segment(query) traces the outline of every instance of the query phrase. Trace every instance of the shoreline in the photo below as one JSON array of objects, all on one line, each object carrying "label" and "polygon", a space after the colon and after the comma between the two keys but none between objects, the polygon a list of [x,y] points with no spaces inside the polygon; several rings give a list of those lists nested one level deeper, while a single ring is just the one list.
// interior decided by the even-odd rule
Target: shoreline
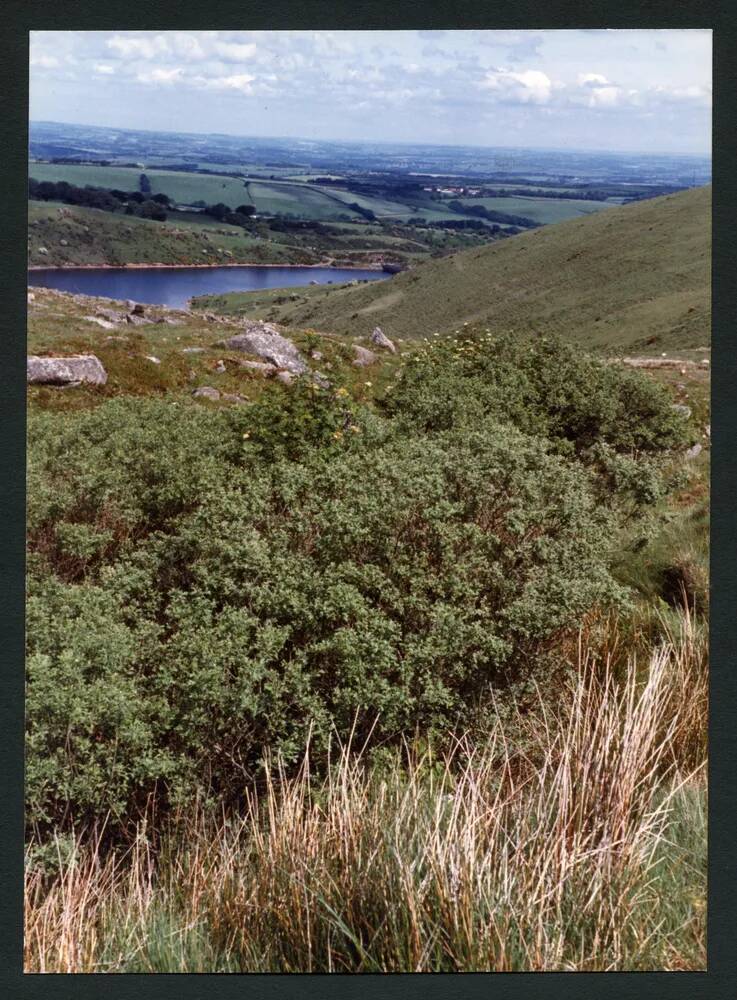
[{"label": "shoreline", "polygon": [[27,265],[27,271],[64,270],[100,270],[107,269],[124,270],[137,269],[177,269],[239,267],[244,268],[288,268],[375,271],[383,271],[383,265],[335,264],[328,263],[308,264],[278,263],[258,263],[238,262],[216,263],[170,264],[156,262],[154,263],[91,264],[37,265]]}]

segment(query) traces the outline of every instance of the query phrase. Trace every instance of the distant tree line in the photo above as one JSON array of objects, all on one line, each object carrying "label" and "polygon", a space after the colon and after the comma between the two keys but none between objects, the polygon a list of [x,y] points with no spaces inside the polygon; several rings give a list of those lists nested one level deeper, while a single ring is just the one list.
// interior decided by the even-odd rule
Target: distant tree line
[{"label": "distant tree line", "polygon": [[376,217],[373,211],[362,206],[356,202],[347,204],[349,208],[369,221],[375,221]]},{"label": "distant tree line", "polygon": [[428,222],[427,220],[421,217],[413,217],[407,220],[409,224],[422,226],[433,229],[444,229],[467,230],[481,231],[495,233],[500,232],[500,226],[497,224],[488,225],[480,219],[470,219],[444,220]]},{"label": "distant tree line", "polygon": [[[164,193],[150,194],[150,180],[143,173],[138,181],[142,190],[133,192],[89,186],[81,187],[65,182],[38,181],[32,177],[29,181],[29,197],[34,200],[57,201],[72,205],[112,212],[122,212],[155,221],[167,221],[167,211],[177,210],[170,197]],[[209,205],[201,201],[197,206],[201,208],[203,213],[219,222],[248,227],[255,210],[253,205],[240,205],[234,210],[224,203]]]},{"label": "distant tree line", "polygon": [[511,225],[523,228],[535,228],[540,224],[529,218],[491,210],[482,205],[469,205],[456,200],[448,201],[448,208],[461,214],[474,216],[494,222]]},{"label": "distant tree line", "polygon": [[[50,158],[47,162],[58,165],[76,165],[109,166],[113,165],[112,161],[105,159],[87,159],[76,157],[67,157],[59,156]],[[126,162],[115,162],[115,166],[121,168],[136,168],[140,167],[140,163]]]},{"label": "distant tree line", "polygon": [[79,187],[64,181],[55,182],[41,181],[31,178],[29,182],[29,197],[34,200],[53,201],[60,201],[67,204],[112,212],[124,211],[127,215],[134,215],[156,221],[166,221],[167,215],[165,210],[170,204],[169,196],[162,194],[147,196],[141,191],[127,192],[116,189],[107,189],[91,186]]},{"label": "distant tree line", "polygon": [[255,207],[251,205],[242,204],[234,210],[224,203],[220,203],[209,205],[203,203],[199,203],[203,213],[219,222],[222,222],[234,225],[243,226],[248,224],[251,218],[255,213]]},{"label": "distant tree line", "polygon": [[563,192],[556,190],[531,190],[524,188],[498,188],[490,189],[482,188],[479,197],[497,197],[504,198],[508,197],[545,198],[556,200],[564,199],[569,200],[583,200],[606,201],[610,196],[609,192],[602,190],[576,190]]}]

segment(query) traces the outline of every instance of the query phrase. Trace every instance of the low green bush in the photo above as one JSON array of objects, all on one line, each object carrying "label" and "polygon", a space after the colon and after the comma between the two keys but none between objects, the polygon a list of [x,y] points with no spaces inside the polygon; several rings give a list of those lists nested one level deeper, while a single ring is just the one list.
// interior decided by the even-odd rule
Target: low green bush
[{"label": "low green bush", "polygon": [[557,339],[541,338],[532,341],[520,338],[494,336],[475,330],[435,341],[410,358],[385,403],[388,414],[401,418],[416,431],[425,432],[472,424],[488,414],[510,422],[521,430],[567,444],[578,453],[597,444],[608,444],[617,451],[655,452],[681,444],[685,439],[686,421],[673,407],[671,397],[665,389],[641,373],[606,364]]},{"label": "low green bush", "polygon": [[311,730],[316,754],[325,749],[332,729],[381,746],[418,731],[428,740],[470,723],[489,697],[507,698],[533,680],[550,678],[559,663],[559,649],[592,609],[625,599],[609,570],[624,489],[642,505],[653,503],[661,486],[640,462],[638,448],[651,453],[678,439],[679,425],[660,397],[637,382],[636,413],[623,414],[629,381],[554,346],[515,347],[509,357],[462,342],[430,349],[408,366],[385,417],[351,401],[344,390],[311,388],[303,381],[250,407],[215,409],[159,400],[112,400],[87,413],[33,414],[29,425],[28,782],[28,821],[42,830],[111,813],[117,822],[131,822],[154,802],[159,810],[207,794],[221,802],[237,798],[271,751],[295,760]]}]

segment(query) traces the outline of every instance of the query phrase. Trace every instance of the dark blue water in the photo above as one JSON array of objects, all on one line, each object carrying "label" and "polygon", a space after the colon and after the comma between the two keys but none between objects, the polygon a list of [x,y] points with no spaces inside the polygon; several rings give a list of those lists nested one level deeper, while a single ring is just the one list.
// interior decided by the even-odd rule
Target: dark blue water
[{"label": "dark blue water", "polygon": [[322,284],[338,284],[354,280],[380,280],[389,277],[385,272],[369,270],[309,267],[245,266],[229,267],[115,268],[84,269],[58,268],[29,271],[28,280],[30,285],[52,288],[64,291],[121,300],[131,299],[143,303],[165,305],[174,308],[185,308],[191,296],[307,285],[312,281]]}]

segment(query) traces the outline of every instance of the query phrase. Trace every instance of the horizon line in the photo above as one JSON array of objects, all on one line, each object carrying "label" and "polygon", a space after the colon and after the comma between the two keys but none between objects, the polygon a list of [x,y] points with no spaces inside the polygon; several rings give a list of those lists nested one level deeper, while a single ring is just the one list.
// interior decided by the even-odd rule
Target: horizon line
[{"label": "horizon line", "polygon": [[354,145],[359,146],[374,145],[460,149],[475,149],[488,151],[499,150],[522,152],[532,152],[581,153],[603,155],[634,155],[650,157],[665,156],[712,161],[712,151],[697,153],[666,151],[657,152],[632,149],[595,149],[579,147],[569,147],[505,146],[501,145],[491,146],[457,143],[446,143],[365,139],[313,139],[297,135],[263,135],[220,132],[197,132],[110,125],[58,121],[51,119],[33,119],[29,117],[29,126],[46,124],[84,128],[108,129],[123,132],[143,132],[155,135],[178,135],[208,137],[223,137],[233,139],[259,139],[316,143]]}]

